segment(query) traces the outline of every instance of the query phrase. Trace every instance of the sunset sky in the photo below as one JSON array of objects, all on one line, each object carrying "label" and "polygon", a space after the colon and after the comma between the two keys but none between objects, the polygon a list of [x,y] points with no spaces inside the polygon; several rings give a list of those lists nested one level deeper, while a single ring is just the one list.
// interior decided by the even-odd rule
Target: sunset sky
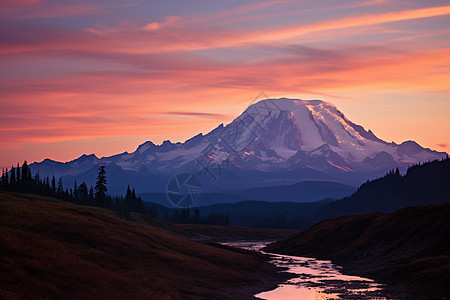
[{"label": "sunset sky", "polygon": [[0,0],[0,167],[9,167],[16,163],[40,161],[47,157],[65,162],[86,153],[94,153],[99,157],[135,150],[138,145],[148,140],[159,143],[166,139],[182,142],[200,132],[206,133],[220,124],[233,121],[262,91],[270,97],[284,97],[325,100],[334,103],[350,120],[371,130],[382,139],[399,143],[411,139],[428,148],[450,152],[450,1],[369,0],[365,1],[332,0],[316,1],[244,1],[172,0],[158,1],[128,0]]}]

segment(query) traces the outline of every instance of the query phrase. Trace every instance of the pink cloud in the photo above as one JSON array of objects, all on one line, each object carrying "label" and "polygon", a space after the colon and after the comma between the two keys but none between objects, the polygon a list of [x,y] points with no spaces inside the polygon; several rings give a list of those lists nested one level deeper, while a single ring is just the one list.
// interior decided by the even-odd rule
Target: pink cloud
[{"label": "pink cloud", "polygon": [[[449,74],[444,67],[450,65],[450,53],[443,37],[438,39],[432,35],[446,36],[448,30],[414,32],[395,28],[392,22],[450,15],[450,6],[406,10],[387,13],[373,13],[360,16],[343,16],[280,26],[259,25],[235,29],[219,26],[235,19],[233,14],[239,14],[239,20],[260,18],[282,14],[270,8],[286,5],[286,1],[264,1],[213,14],[187,17],[168,17],[157,20],[140,19],[136,23],[118,18],[115,25],[85,25],[84,29],[50,25],[38,22],[3,20],[0,29],[0,97],[9,101],[0,101],[0,141],[35,143],[104,136],[153,135],[190,135],[229,120],[241,112],[235,107],[241,107],[259,91],[285,96],[302,94],[317,95],[327,98],[349,91],[417,91],[448,92]],[[37,2],[28,6],[40,6],[35,11],[23,12],[16,17],[42,17],[102,14],[101,6],[82,5],[71,7],[55,6],[56,10],[47,11]],[[342,40],[361,36],[369,40],[360,43]],[[377,5],[385,3],[377,0],[361,3],[365,5]],[[214,26],[207,26],[215,17],[223,19]],[[267,14],[248,14],[269,7]],[[185,125],[182,115],[190,118],[189,127]],[[317,11],[329,9],[320,6]],[[381,42],[371,37],[375,34]],[[438,144],[444,149],[448,144]]]},{"label": "pink cloud", "polygon": [[[348,17],[327,21],[291,26],[277,29],[244,31],[236,32],[211,28],[192,28],[175,25],[166,27],[158,25],[158,30],[145,30],[141,27],[125,26],[101,30],[94,28],[88,28],[84,31],[51,28],[22,25],[22,29],[15,24],[5,24],[3,30],[8,33],[3,40],[3,44],[0,53],[4,53],[58,49],[109,51],[135,53],[149,53],[169,51],[180,51],[221,48],[228,47],[248,46],[254,43],[281,41],[310,33],[365,26],[446,15],[450,14],[450,6],[437,7],[408,10],[395,12]],[[45,40],[35,38],[38,33],[40,37],[45,36]]]},{"label": "pink cloud", "polygon": [[206,118],[217,119],[230,119],[233,117],[230,115],[214,113],[199,112],[179,111],[168,111],[170,112],[165,112],[162,114],[175,115],[185,116],[194,117]]},{"label": "pink cloud", "polygon": [[[130,61],[135,68],[129,74],[119,68],[116,72],[110,70],[76,73],[66,78],[47,78],[24,81],[11,79],[0,82],[2,93],[11,101],[0,103],[0,139],[12,141],[42,141],[99,136],[138,134],[152,131],[151,124],[166,127],[182,124],[182,120],[174,121],[160,115],[167,114],[167,103],[178,109],[169,113],[173,115],[183,115],[220,120],[230,120],[230,114],[214,112],[215,107],[220,107],[220,100],[226,101],[230,95],[220,93],[224,88],[238,91],[273,90],[281,90],[286,93],[299,92],[322,94],[344,89],[388,88],[394,86],[404,89],[431,87],[436,89],[446,87],[449,78],[429,74],[426,79],[422,76],[443,62],[450,62],[450,52],[446,50],[394,54],[388,49],[377,49],[353,48],[354,52],[344,49],[334,51],[300,47],[292,49],[292,55],[284,59],[271,60],[245,65],[240,64],[210,65],[205,69],[200,62],[198,69],[188,60],[176,61],[166,69],[164,63],[155,65],[154,73],[145,71],[153,65],[151,60],[145,65],[146,57]],[[107,59],[128,61],[129,57],[111,54]],[[200,111],[207,107],[214,111],[208,113],[191,112],[194,105]],[[373,56],[368,59],[367,50]],[[212,95],[202,95],[206,91]],[[190,101],[185,101],[188,94]],[[211,98],[216,103],[212,106]]]}]

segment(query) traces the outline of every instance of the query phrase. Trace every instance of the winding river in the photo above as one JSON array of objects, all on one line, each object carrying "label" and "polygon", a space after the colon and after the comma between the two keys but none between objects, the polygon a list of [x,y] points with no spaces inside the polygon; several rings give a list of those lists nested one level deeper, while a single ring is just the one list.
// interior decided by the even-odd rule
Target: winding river
[{"label": "winding river", "polygon": [[272,300],[313,299],[388,299],[382,296],[382,286],[370,279],[357,276],[353,276],[345,275],[339,272],[339,266],[334,265],[331,261],[320,260],[313,258],[283,255],[268,253],[261,250],[268,242],[232,242],[228,243],[222,243],[225,245],[257,251],[271,255],[274,259],[270,262],[278,266],[287,268],[286,272],[296,274],[296,276],[281,284],[275,289],[257,294],[255,297],[262,299]]}]

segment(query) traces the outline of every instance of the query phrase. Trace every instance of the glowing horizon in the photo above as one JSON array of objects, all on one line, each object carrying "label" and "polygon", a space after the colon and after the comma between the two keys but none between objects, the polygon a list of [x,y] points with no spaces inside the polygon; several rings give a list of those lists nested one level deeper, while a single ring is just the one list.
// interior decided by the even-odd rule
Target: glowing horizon
[{"label": "glowing horizon", "polygon": [[371,130],[382,140],[399,142],[414,140],[424,147],[446,152],[450,146],[450,89],[450,7],[446,1],[405,1],[384,0],[315,2],[282,0],[252,1],[231,1],[219,4],[200,0],[187,3],[175,0],[157,6],[146,2],[115,0],[80,1],[26,0],[16,1],[6,0],[0,8],[0,79],[0,167],[9,167],[26,159],[29,163],[47,158],[63,161],[71,160],[83,154],[95,153],[99,157],[133,151],[148,139],[158,144],[167,139],[181,142],[201,132],[206,133],[222,123],[228,123],[240,114],[252,99],[262,91],[272,98],[320,99],[334,103],[350,120]]}]

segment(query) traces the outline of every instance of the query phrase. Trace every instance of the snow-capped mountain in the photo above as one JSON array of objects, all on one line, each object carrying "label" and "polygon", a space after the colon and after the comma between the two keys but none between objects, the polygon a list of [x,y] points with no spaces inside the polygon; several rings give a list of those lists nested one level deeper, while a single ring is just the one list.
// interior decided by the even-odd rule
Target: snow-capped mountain
[{"label": "snow-capped mountain", "polygon": [[156,191],[163,191],[169,177],[181,172],[195,173],[211,190],[222,190],[232,188],[259,186],[271,184],[292,183],[307,179],[331,180],[356,185],[370,178],[380,175],[397,166],[404,170],[410,164],[446,157],[446,153],[425,149],[413,141],[407,141],[400,144],[388,143],[376,137],[371,131],[351,122],[331,103],[319,100],[280,99],[264,99],[250,106],[237,118],[226,126],[222,124],[207,134],[199,134],[183,143],[173,143],[168,140],[157,146],[150,141],[141,144],[133,154],[127,152],[109,157],[98,158],[94,155],[85,155],[66,163],[55,162],[47,159],[39,163],[34,163],[30,166],[33,172],[39,171],[41,175],[53,175],[60,176],[70,182],[74,180],[90,182],[94,182],[96,169],[100,165],[106,165],[109,179],[112,189],[120,191],[129,183],[136,187],[139,192]]}]

